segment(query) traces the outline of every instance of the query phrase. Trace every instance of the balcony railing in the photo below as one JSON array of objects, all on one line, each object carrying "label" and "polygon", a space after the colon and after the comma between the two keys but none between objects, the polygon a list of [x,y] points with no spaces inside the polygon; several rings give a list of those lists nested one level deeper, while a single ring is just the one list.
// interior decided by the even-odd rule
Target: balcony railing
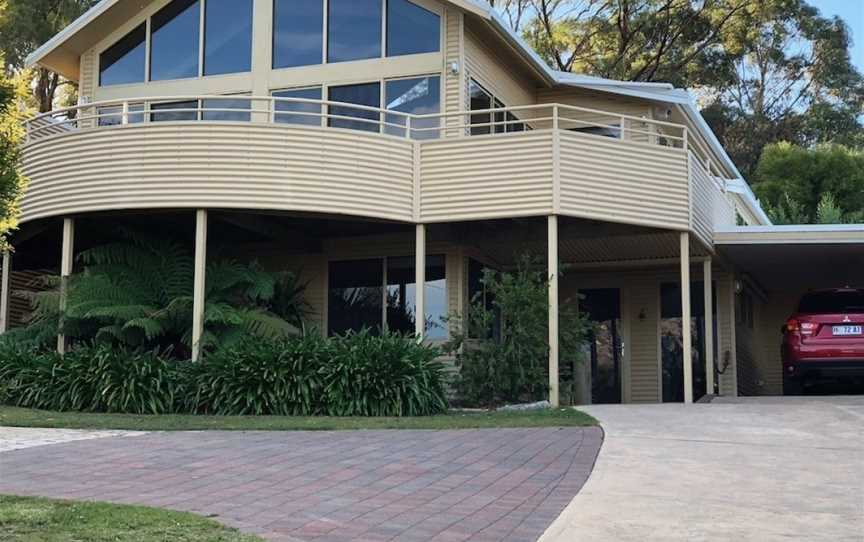
[{"label": "balcony railing", "polygon": [[119,100],[109,100],[60,109],[34,117],[25,123],[28,143],[78,130],[161,122],[233,122],[285,124],[351,129],[417,140],[471,136],[494,135],[555,128],[602,137],[637,141],[674,148],[688,148],[688,132],[686,127],[672,123],[562,104],[545,104],[433,114],[410,114],[394,110],[333,101],[278,97],[212,96],[166,96]]}]

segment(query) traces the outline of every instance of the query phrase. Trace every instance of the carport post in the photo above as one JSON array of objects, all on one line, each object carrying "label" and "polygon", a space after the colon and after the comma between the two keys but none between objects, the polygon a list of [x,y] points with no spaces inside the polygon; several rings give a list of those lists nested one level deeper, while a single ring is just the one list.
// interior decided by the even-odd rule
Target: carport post
[{"label": "carport post", "polygon": [[714,363],[714,339],[713,290],[712,261],[710,257],[703,262],[704,300],[705,312],[704,322],[705,350],[706,394],[713,394],[715,382]]},{"label": "carport post", "polygon": [[208,216],[207,210],[197,210],[196,216],[195,254],[194,269],[193,306],[192,351],[192,362],[200,361],[201,351],[201,341],[203,336],[204,328],[205,295]]},{"label": "carport post", "polygon": [[[74,239],[75,235],[74,230],[75,223],[73,218],[65,218],[63,224],[60,278],[61,276],[59,305],[62,325],[62,323],[67,305],[67,294],[69,279],[73,272],[74,258]],[[58,353],[62,355],[66,353],[68,345],[65,335],[61,333],[58,335],[57,348]]]},{"label": "carport post", "polygon": [[2,259],[2,278],[0,278],[0,304],[0,334],[4,334],[8,331],[9,325],[9,313],[10,295],[12,258],[9,251],[4,251]]},{"label": "carport post", "polygon": [[682,316],[683,361],[682,359],[684,382],[684,401],[687,405],[693,402],[693,382],[692,359],[691,300],[689,234],[683,231],[680,235],[680,257]]},{"label": "carport post", "polygon": [[416,305],[415,312],[415,333],[419,341],[425,336],[426,327],[425,312],[425,294],[426,272],[426,232],[425,225],[421,224],[416,224],[415,269],[415,291],[416,289],[415,300]]},{"label": "carport post", "polygon": [[559,407],[559,309],[558,228],[557,216],[553,215],[548,217],[548,295],[549,299],[548,304],[549,311],[548,315],[549,341],[549,402],[554,407]]}]

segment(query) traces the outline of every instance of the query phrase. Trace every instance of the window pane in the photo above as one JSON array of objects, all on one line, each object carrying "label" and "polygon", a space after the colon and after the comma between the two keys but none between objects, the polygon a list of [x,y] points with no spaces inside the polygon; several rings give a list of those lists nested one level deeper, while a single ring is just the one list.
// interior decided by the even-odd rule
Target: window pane
[{"label": "window pane", "polygon": [[[469,85],[470,107],[471,110],[487,110],[492,108],[492,98],[490,93],[489,93],[475,81],[471,80]],[[491,122],[491,115],[488,113],[471,115],[470,124],[483,124]],[[491,133],[490,126],[485,126],[471,127],[471,135],[482,135]]]},{"label": "window pane", "polygon": [[[417,115],[435,114],[440,112],[440,77],[426,77],[424,78],[388,81],[386,83],[386,109]],[[417,139],[434,139],[439,137],[438,129],[441,120],[436,119],[419,119],[412,122],[413,129],[412,138]],[[396,115],[387,115],[386,119],[388,123],[403,126],[407,123],[405,117]],[[385,132],[392,135],[405,136],[405,129],[401,129],[396,126],[386,126]]]},{"label": "window pane", "polygon": [[394,56],[423,53],[436,52],[440,51],[440,17],[436,14],[421,7],[407,0],[388,0],[387,33],[387,56]]},{"label": "window pane", "polygon": [[322,64],[323,60],[323,46],[324,4],[323,0],[274,0],[273,31],[273,69]]},{"label": "window pane", "polygon": [[[100,116],[98,126],[102,127],[120,125],[122,124],[122,116],[123,106],[111,106],[97,109]],[[143,123],[144,119],[144,104],[129,104],[128,124],[132,124]]]},{"label": "window pane", "polygon": [[331,262],[329,268],[328,325],[329,335],[342,334],[348,331],[359,331],[365,328],[379,331],[383,318],[383,261],[379,259],[338,262]]},{"label": "window pane", "polygon": [[[506,132],[506,120],[507,116],[506,112],[502,111],[498,111],[494,113],[494,123],[495,121],[494,129],[495,133],[502,133]],[[500,109],[506,107],[503,103],[496,99],[493,102],[493,107],[496,109]]]},{"label": "window pane", "polygon": [[104,86],[145,82],[146,28],[146,24],[142,24],[121,39],[115,44],[100,54],[100,85]]},{"label": "window pane", "polygon": [[205,43],[204,74],[209,75],[246,72],[251,71],[252,42],[252,0],[207,0],[205,18]]},{"label": "window pane", "polygon": [[382,54],[382,0],[329,0],[328,29],[328,62],[338,62],[372,58],[380,58]]},{"label": "window pane", "polygon": [[252,101],[250,99],[239,98],[235,99],[206,99],[202,101],[204,111],[202,115],[203,120],[212,121],[232,121],[249,122],[251,118]]},{"label": "window pane", "polygon": [[199,72],[199,53],[200,7],[198,0],[174,0],[151,18],[151,51],[150,78],[154,81],[197,77]]},{"label": "window pane", "polygon": [[[183,102],[174,102],[155,104],[150,105],[151,111],[167,111],[159,113],[151,113],[151,122],[191,121],[197,120],[197,113],[198,101],[185,101]],[[171,110],[190,110],[188,111],[173,111]]]},{"label": "window pane", "polygon": [[[297,124],[301,125],[318,126],[322,126],[322,106],[318,104],[300,102],[280,101],[276,101],[275,106],[276,113],[275,118],[275,123]],[[273,92],[273,97],[317,100],[322,100],[322,90],[319,86],[314,88],[298,89]]]},{"label": "window pane", "polygon": [[[416,284],[415,259],[411,257],[387,259],[387,326],[390,331],[412,335],[416,332]],[[448,336],[445,320],[447,316],[446,281],[445,272],[445,257],[440,255],[427,256],[425,295],[426,299],[426,338],[434,340],[446,340]]]},{"label": "window pane", "polygon": [[[375,83],[334,87],[329,88],[329,100],[378,108],[380,104],[380,83]],[[376,132],[380,132],[380,116],[379,112],[358,109],[347,106],[329,106],[330,115],[335,115],[360,119],[370,119],[357,121],[342,119],[329,119],[329,125],[333,127]]]}]

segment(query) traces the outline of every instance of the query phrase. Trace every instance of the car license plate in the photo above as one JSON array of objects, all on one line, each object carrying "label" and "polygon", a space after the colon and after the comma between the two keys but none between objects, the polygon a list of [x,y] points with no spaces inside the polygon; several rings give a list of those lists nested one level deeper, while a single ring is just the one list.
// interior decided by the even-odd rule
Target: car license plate
[{"label": "car license plate", "polygon": [[864,326],[852,325],[845,325],[841,326],[833,326],[833,335],[839,336],[861,335],[864,330]]}]

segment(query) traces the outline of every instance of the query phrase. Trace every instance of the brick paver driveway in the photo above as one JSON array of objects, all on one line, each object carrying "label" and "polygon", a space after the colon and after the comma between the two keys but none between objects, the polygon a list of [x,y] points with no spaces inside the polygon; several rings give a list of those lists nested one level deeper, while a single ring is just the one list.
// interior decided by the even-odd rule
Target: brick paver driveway
[{"label": "brick paver driveway", "polygon": [[0,453],[0,493],[150,505],[210,515],[228,524],[273,540],[356,540],[535,541],[579,491],[592,469],[603,437],[600,428],[544,428],[453,431],[238,432],[151,433],[132,437],[113,437],[56,444]]}]

